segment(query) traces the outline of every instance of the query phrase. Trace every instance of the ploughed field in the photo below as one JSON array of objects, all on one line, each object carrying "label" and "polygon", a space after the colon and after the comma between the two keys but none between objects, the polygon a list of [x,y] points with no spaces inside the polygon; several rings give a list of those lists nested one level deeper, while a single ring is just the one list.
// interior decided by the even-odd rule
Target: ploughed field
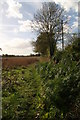
[{"label": "ploughed field", "polygon": [[40,57],[3,57],[2,60],[2,67],[5,68],[10,68],[14,67],[25,66],[25,67],[31,64],[35,63],[39,61]]}]

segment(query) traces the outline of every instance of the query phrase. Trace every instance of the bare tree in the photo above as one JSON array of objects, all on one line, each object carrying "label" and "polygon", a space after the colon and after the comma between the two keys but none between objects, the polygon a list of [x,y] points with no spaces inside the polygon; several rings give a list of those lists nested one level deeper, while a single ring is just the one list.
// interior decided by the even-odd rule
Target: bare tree
[{"label": "bare tree", "polygon": [[48,40],[47,38],[48,42],[50,54],[50,58],[51,57],[55,54],[54,53],[56,46],[57,41],[61,33],[62,28],[61,24],[62,26],[61,22],[63,13],[64,10],[58,5],[53,2],[47,2],[49,3],[44,3],[42,4],[42,8],[39,10],[37,12],[34,16],[34,22],[35,20],[34,24],[34,28],[39,32],[37,33],[46,33]]}]

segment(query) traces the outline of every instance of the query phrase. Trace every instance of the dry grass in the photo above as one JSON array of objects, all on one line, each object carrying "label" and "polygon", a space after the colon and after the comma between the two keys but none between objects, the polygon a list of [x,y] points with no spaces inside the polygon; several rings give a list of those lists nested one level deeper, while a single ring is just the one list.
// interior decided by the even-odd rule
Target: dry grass
[{"label": "dry grass", "polygon": [[25,67],[31,64],[35,63],[39,61],[40,57],[3,57],[2,60],[2,67],[5,68],[9,68],[21,66],[25,66]]},{"label": "dry grass", "polygon": [[48,57],[40,57],[39,61],[40,59],[40,62],[47,62],[51,59]]}]

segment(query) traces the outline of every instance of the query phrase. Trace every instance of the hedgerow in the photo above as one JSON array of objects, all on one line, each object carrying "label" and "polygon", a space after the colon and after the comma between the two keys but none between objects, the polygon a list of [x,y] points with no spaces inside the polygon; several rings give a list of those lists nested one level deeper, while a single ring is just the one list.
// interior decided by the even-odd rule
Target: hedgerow
[{"label": "hedgerow", "polygon": [[[23,68],[8,70],[9,71],[5,70],[3,72],[3,82],[2,80],[3,86],[2,85],[3,91],[3,115],[3,119],[2,120],[48,120],[79,120],[80,118],[80,70],[80,47],[79,49],[80,42],[78,38],[77,40],[73,42],[73,44],[65,48],[64,52],[60,52],[58,53],[54,56],[55,58],[55,62],[53,57],[53,59],[51,61],[42,63],[38,63],[34,66],[31,66],[24,69]],[[61,53],[60,59],[59,56],[60,53]]]}]

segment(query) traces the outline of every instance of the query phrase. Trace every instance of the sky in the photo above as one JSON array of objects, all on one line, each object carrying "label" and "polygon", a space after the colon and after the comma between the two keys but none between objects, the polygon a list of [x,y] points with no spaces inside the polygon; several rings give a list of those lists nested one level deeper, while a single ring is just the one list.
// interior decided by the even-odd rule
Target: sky
[{"label": "sky", "polygon": [[34,53],[33,51],[33,47],[31,43],[32,41],[36,40],[37,34],[36,32],[32,31],[31,27],[32,21],[37,10],[41,8],[42,2],[54,2],[58,4],[65,9],[65,10],[68,15],[69,20],[69,24],[67,26],[63,26],[66,27],[67,32],[78,32],[78,0],[1,0],[0,3],[0,48],[2,48],[2,53],[5,54],[23,55],[29,55]]}]

